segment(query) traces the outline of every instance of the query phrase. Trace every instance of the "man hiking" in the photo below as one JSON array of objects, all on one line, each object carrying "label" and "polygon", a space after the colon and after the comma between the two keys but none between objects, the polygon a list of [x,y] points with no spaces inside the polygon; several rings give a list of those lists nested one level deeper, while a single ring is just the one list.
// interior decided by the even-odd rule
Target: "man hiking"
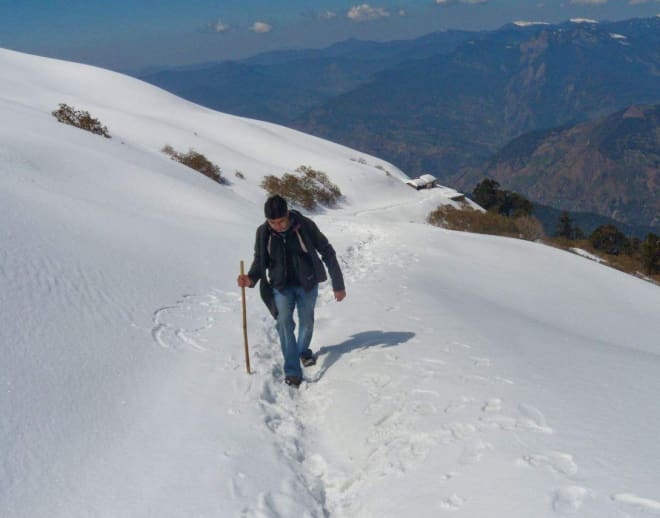
[{"label": "man hiking", "polygon": [[[266,221],[257,228],[254,250],[254,258],[247,275],[239,275],[237,280],[239,287],[254,287],[259,280],[261,297],[275,319],[284,360],[285,383],[298,388],[303,378],[301,366],[315,365],[316,359],[310,348],[314,325],[314,313],[319,283],[327,280],[326,271],[317,253],[321,256],[329,271],[335,298],[339,302],[346,296],[342,273],[332,246],[314,222],[295,210],[289,210],[285,199],[277,194],[268,198],[264,207]],[[297,339],[294,332],[295,325],[292,315],[297,307],[299,328]]]}]

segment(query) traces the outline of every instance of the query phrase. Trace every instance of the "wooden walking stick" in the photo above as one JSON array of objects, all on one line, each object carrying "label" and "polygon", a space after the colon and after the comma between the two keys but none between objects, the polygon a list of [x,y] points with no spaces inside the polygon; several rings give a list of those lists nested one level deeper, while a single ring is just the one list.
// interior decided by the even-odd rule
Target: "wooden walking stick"
[{"label": "wooden walking stick", "polygon": [[[243,286],[241,287],[242,301],[242,306],[243,328],[244,340],[245,360],[247,373],[251,375],[248,344],[247,327],[246,305],[245,287]],[[244,274],[244,262],[242,259],[240,262],[240,275],[243,276]]]}]

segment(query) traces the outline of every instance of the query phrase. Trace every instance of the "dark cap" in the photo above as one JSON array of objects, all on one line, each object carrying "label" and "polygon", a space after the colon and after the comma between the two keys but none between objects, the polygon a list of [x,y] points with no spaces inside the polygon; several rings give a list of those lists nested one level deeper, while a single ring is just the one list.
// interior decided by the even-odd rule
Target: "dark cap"
[{"label": "dark cap", "polygon": [[287,216],[288,208],[286,200],[282,197],[278,195],[275,195],[268,198],[264,206],[264,214],[267,219],[276,219],[281,218]]}]

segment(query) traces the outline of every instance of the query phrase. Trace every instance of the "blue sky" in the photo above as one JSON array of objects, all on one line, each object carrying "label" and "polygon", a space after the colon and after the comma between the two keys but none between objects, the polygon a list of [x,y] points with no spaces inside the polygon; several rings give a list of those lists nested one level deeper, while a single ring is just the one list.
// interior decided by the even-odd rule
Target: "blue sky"
[{"label": "blue sky", "polygon": [[492,29],[514,20],[558,22],[575,17],[608,20],[654,16],[660,14],[660,0],[372,0],[366,1],[324,0],[230,0],[148,0],[138,1],[116,0],[0,0],[0,47],[88,63],[119,70],[133,70],[150,66],[190,64],[243,58],[259,52],[283,48],[319,48],[349,38],[380,40],[411,38],[442,29]]}]

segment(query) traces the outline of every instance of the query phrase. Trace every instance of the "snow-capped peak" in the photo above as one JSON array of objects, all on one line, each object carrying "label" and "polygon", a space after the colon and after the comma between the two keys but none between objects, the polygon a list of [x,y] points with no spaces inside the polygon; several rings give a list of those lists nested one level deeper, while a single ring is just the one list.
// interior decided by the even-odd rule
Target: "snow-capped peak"
[{"label": "snow-capped peak", "polygon": [[543,25],[550,25],[550,23],[549,22],[537,21],[531,21],[517,20],[519,21],[514,21],[513,24],[520,27],[525,27]]},{"label": "snow-capped peak", "polygon": [[588,24],[596,24],[600,23],[596,20],[585,18],[571,18],[569,21],[572,23],[581,24],[585,23]]}]

